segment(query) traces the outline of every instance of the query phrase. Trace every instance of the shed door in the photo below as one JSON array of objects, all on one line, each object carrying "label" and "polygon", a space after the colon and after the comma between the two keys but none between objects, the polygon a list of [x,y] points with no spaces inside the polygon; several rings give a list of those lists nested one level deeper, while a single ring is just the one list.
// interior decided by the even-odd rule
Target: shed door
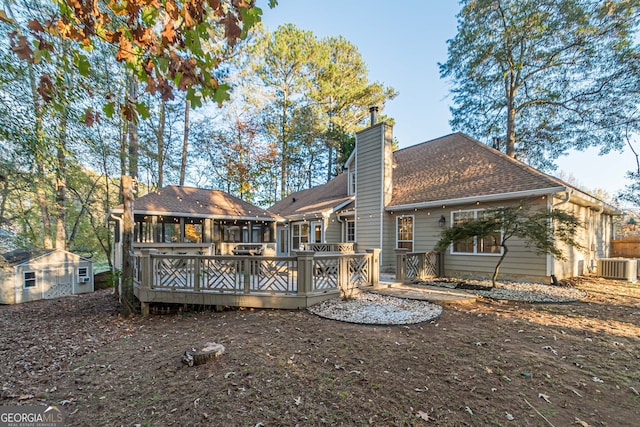
[{"label": "shed door", "polygon": [[69,266],[60,268],[46,269],[43,272],[43,278],[42,282],[43,286],[43,298],[48,299],[53,299],[73,294],[73,268]]}]

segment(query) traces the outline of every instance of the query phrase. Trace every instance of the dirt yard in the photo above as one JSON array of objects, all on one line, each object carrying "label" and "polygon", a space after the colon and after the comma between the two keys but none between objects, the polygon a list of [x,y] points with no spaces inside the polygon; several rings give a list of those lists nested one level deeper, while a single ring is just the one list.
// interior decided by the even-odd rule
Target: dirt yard
[{"label": "dirt yard", "polygon": [[[461,306],[446,306],[441,317],[434,322],[407,326],[365,326],[322,319],[303,311],[247,310],[169,314],[123,319],[117,315],[117,304],[110,290],[53,301],[43,301],[14,306],[0,306],[1,405],[57,405],[64,410],[67,425],[141,426],[235,426],[394,425],[633,426],[640,420],[640,284],[599,280],[580,280],[575,285],[589,292],[586,301],[567,304],[530,304],[487,301]],[[227,353],[206,365],[187,367],[179,361],[184,350],[211,341],[224,344]]]}]

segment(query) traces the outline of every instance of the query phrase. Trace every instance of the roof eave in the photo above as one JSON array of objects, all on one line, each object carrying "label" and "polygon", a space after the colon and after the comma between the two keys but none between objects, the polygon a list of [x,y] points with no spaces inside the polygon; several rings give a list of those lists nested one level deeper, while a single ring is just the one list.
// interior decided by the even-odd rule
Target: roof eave
[{"label": "roof eave", "polygon": [[[228,220],[246,220],[269,221],[277,221],[276,217],[251,216],[243,215],[227,215],[211,214],[199,213],[177,212],[149,211],[139,210],[134,210],[134,214],[139,215],[171,216],[182,217],[219,219]],[[123,209],[113,209],[109,212],[113,214],[123,214]]]},{"label": "roof eave", "polygon": [[443,206],[461,205],[478,202],[489,201],[495,201],[525,198],[552,194],[558,192],[567,191],[567,187],[561,186],[557,187],[553,187],[529,190],[505,193],[466,197],[453,199],[439,200],[398,205],[392,205],[385,207],[385,211],[407,210],[414,209],[431,208]]}]

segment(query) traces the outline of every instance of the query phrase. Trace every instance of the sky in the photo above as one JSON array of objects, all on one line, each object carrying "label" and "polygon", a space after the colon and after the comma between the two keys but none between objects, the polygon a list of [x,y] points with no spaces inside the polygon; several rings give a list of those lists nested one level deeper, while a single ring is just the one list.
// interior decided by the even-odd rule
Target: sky
[{"label": "sky", "polygon": [[[388,102],[383,113],[395,119],[394,134],[402,148],[443,136],[453,132],[448,122],[451,118],[449,108],[452,103],[449,93],[449,82],[440,79],[438,64],[447,61],[447,40],[452,39],[457,33],[458,2],[454,0],[405,0],[401,2],[392,2],[388,0],[279,0],[275,9],[269,9],[266,0],[258,0],[258,6],[263,9],[263,21],[268,30],[274,31],[280,24],[293,23],[300,29],[312,31],[316,37],[321,37],[342,35],[357,47],[369,69],[369,78],[394,88],[399,94],[395,99]],[[590,190],[603,189],[614,195],[627,184],[625,172],[634,168],[634,159],[629,151],[599,157],[597,148],[583,152],[572,152],[556,161],[558,168],[553,174],[563,173],[576,179],[579,186]]]}]

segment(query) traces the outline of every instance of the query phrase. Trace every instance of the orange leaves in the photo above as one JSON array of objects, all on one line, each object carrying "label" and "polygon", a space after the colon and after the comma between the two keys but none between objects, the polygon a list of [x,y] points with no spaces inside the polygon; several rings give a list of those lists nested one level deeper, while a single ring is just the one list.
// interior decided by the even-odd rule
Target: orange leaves
[{"label": "orange leaves", "polygon": [[116,54],[116,59],[119,61],[126,61],[133,60],[136,58],[133,50],[133,46],[130,40],[124,36],[120,38],[119,48]]},{"label": "orange leaves", "polygon": [[161,31],[162,40],[162,44],[165,45],[171,44],[174,42],[176,35],[173,21],[169,20],[171,21],[167,21],[162,32]]}]

